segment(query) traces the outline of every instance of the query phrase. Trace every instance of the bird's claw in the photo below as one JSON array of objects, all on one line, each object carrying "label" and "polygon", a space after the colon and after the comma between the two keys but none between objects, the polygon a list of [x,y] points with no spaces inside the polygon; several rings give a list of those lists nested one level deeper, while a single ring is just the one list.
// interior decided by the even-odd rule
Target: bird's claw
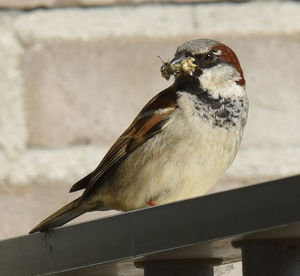
[{"label": "bird's claw", "polygon": [[155,206],[158,204],[153,200],[149,200],[147,204],[150,206]]}]

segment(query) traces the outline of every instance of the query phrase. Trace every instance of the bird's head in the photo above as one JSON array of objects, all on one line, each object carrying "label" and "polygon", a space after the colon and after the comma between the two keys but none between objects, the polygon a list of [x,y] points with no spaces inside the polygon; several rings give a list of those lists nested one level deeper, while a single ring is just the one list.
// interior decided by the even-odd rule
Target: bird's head
[{"label": "bird's head", "polygon": [[227,46],[217,41],[205,39],[199,39],[195,40],[189,41],[178,47],[174,57],[170,62],[164,63],[161,69],[162,75],[168,80],[173,74],[177,82],[186,82],[188,79],[193,80],[198,80],[201,88],[206,90],[216,97],[220,96],[229,97],[234,95],[239,96],[239,94],[244,93],[245,80],[244,79],[243,72],[236,54]]}]

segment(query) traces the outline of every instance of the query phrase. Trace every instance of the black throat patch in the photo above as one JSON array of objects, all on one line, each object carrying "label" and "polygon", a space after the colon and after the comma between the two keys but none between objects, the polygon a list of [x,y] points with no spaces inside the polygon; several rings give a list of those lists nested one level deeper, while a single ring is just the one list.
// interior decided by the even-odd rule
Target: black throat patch
[{"label": "black throat patch", "polygon": [[199,80],[195,78],[191,78],[187,79],[185,78],[184,82],[179,83],[177,87],[178,91],[186,92],[196,97],[194,103],[195,107],[195,111],[200,118],[207,120],[212,122],[213,126],[225,128],[229,130],[236,127],[242,127],[246,124],[248,109],[248,101],[247,97],[234,97],[230,98],[220,97],[216,98],[212,96],[209,92],[201,88]]}]

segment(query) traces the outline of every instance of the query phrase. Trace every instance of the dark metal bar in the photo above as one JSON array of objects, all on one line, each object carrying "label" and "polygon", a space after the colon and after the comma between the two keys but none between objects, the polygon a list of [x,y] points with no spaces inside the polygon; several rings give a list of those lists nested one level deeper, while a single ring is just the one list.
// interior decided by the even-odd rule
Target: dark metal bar
[{"label": "dark metal bar", "polygon": [[270,237],[277,238],[285,238],[286,233],[292,238],[300,238],[300,175],[279,180],[183,201],[121,214],[75,225],[63,227],[46,233],[39,233],[6,240],[0,242],[0,275],[33,275],[61,273],[72,270],[73,276],[76,270],[82,275],[94,275],[96,270],[98,275],[117,275],[120,265],[125,260],[176,259],[182,258],[197,259],[224,258],[227,262],[240,259],[240,250],[231,246],[231,240],[248,237],[251,233],[255,236],[260,235],[265,239]]},{"label": "dark metal bar", "polygon": [[243,276],[268,276],[272,275],[281,276],[300,276],[300,239],[296,240],[282,239],[276,240],[254,240],[242,241],[234,244],[242,249]]},{"label": "dark metal bar", "polygon": [[186,275],[193,276],[214,276],[214,265],[222,264],[222,259],[174,259],[172,260],[156,260],[141,262],[136,262],[135,264],[137,268],[144,268],[144,276],[188,276]]},{"label": "dark metal bar", "polygon": [[186,275],[193,276],[213,276],[214,272],[212,265],[204,264],[195,260],[190,261],[184,260],[185,261],[177,260],[170,261],[163,261],[151,262],[147,262],[144,267],[144,276],[188,276]]}]

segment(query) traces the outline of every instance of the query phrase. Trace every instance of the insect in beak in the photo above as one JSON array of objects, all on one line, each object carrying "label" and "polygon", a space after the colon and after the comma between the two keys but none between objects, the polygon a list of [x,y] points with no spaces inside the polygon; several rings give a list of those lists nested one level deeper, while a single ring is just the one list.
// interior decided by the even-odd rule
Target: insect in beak
[{"label": "insect in beak", "polygon": [[160,69],[162,76],[167,80],[169,80],[171,75],[173,74],[173,71],[172,66],[170,62],[167,62],[163,61],[163,59],[159,56],[157,56],[161,61],[163,64]]},{"label": "insect in beak", "polygon": [[176,78],[181,75],[187,74],[192,76],[193,73],[197,67],[198,66],[194,63],[195,59],[192,57],[187,57],[182,53],[181,53],[177,55],[169,62],[165,62],[159,57],[158,57],[163,63],[163,64],[160,70],[163,77],[167,80],[169,80],[171,75],[172,75]]}]

